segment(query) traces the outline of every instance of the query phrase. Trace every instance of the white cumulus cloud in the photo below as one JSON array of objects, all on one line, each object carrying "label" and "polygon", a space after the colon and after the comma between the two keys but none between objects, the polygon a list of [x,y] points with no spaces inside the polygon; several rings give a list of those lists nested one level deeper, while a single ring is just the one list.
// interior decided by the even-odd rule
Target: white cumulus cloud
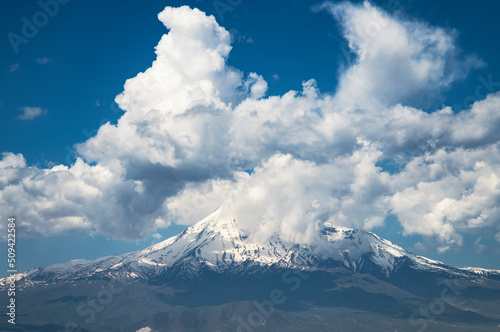
[{"label": "white cumulus cloud", "polygon": [[311,241],[318,226],[327,221],[339,225],[370,229],[383,227],[386,216],[395,215],[406,234],[417,234],[437,238],[439,253],[461,244],[468,229],[483,230],[483,239],[500,234],[500,160],[499,156],[500,94],[492,94],[477,102],[469,109],[456,113],[448,106],[427,113],[413,105],[414,98],[444,91],[454,80],[462,78],[470,68],[481,65],[477,59],[461,57],[455,43],[455,32],[393,17],[369,3],[359,4],[324,5],[340,22],[346,39],[357,58],[343,73],[336,94],[326,94],[319,91],[313,78],[302,83],[300,89],[277,96],[267,96],[267,82],[257,73],[246,74],[226,64],[231,48],[231,36],[213,17],[190,7],[166,8],[158,16],[168,30],[156,48],[156,59],[150,68],[125,82],[124,90],[115,100],[125,112],[116,124],[108,123],[100,127],[96,135],[76,147],[79,157],[74,165],[43,169],[27,165],[22,155],[4,153],[0,163],[0,215],[17,214],[25,233],[41,236],[72,230],[101,233],[119,238],[138,239],[173,224],[192,224],[221,206],[225,217],[234,219],[253,236],[266,237],[278,231],[284,239],[301,242]]},{"label": "white cumulus cloud", "polygon": [[342,25],[349,47],[357,56],[356,61],[342,74],[337,97],[344,107],[368,107],[420,101],[426,97],[430,97],[442,88],[446,87],[453,81],[466,75],[470,68],[482,66],[482,62],[471,55],[463,61],[458,61],[459,53],[455,46],[455,32],[433,27],[421,22],[400,20],[366,2],[360,5],[344,2],[339,4],[327,3],[320,7],[332,13]]}]

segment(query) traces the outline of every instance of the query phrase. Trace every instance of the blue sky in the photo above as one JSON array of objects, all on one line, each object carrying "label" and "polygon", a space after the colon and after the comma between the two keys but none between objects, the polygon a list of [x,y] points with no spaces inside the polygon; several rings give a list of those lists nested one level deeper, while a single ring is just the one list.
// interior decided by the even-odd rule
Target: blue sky
[{"label": "blue sky", "polygon": [[[86,1],[72,0],[60,5],[57,13],[47,19],[27,41],[14,47],[9,39],[9,32],[23,37],[24,16],[30,23],[42,9],[37,1],[20,2],[9,0],[2,3],[0,90],[0,151],[23,155],[26,166],[8,166],[14,168],[35,167],[39,173],[58,165],[72,166],[79,155],[90,166],[111,167],[112,162],[96,156],[95,146],[90,144],[77,153],[75,144],[85,142],[97,134],[97,129],[108,121],[113,126],[124,113],[113,99],[124,91],[125,81],[148,69],[156,58],[154,48],[167,30],[156,16],[167,6],[190,5],[214,17],[232,36],[232,48],[225,65],[242,73],[241,86],[249,87],[246,96],[227,97],[234,107],[248,97],[263,101],[270,96],[282,96],[291,90],[303,91],[302,82],[314,78],[319,99],[331,97],[339,105],[345,73],[358,64],[360,55],[349,47],[345,31],[356,26],[353,17],[363,6],[361,1],[343,8],[312,10],[322,3],[314,1],[147,1]],[[347,143],[326,145],[315,143],[303,151],[304,143],[292,145],[273,140],[257,152],[258,157],[239,160],[236,166],[213,164],[202,158],[177,161],[175,165],[156,161],[146,167],[140,158],[125,162],[128,176],[144,183],[145,192],[138,189],[137,207],[150,197],[172,200],[167,210],[161,204],[148,210],[151,220],[142,224],[136,220],[142,213],[139,207],[125,224],[107,227],[103,220],[95,224],[83,208],[77,212],[52,211],[41,213],[46,220],[19,227],[19,269],[24,269],[77,258],[90,258],[136,250],[182,231],[190,222],[178,219],[172,211],[201,191],[217,203],[227,183],[208,183],[213,180],[239,179],[235,172],[257,167],[254,184],[241,184],[241,188],[251,189],[266,181],[267,169],[281,165],[283,174],[295,170],[304,174],[309,169],[337,175],[336,161],[324,161],[336,153],[342,157]],[[500,222],[486,196],[496,199],[497,193],[493,187],[490,193],[479,190],[480,176],[472,180],[459,179],[453,172],[474,172],[465,164],[439,179],[414,179],[411,185],[398,178],[391,192],[377,192],[378,196],[391,197],[388,207],[375,211],[368,209],[359,215],[326,202],[319,218],[332,211],[367,219],[365,215],[380,213],[385,223],[341,221],[342,225],[364,227],[412,251],[450,264],[498,268],[499,240],[494,239]],[[427,74],[440,76],[424,81],[394,80],[396,86],[408,85],[415,93],[391,94],[393,99],[372,112],[379,114],[399,103],[431,114],[449,105],[456,113],[500,89],[500,66],[498,62],[500,36],[496,33],[498,6],[495,2],[443,1],[372,1],[376,13],[382,13],[402,26],[433,32],[442,29],[445,41],[454,44],[441,54],[421,50],[419,56],[434,56],[445,59],[445,64]],[[382,166],[382,173],[398,173],[420,154],[430,153],[427,163],[453,163],[454,158],[476,158],[487,165],[484,178],[489,179],[498,170],[496,160],[482,160],[498,139],[487,133],[479,140],[461,138],[439,146],[447,138],[425,137],[411,144],[418,145],[435,139],[437,147],[416,149],[409,144],[399,147],[382,147],[382,155],[373,160],[373,165]],[[441,222],[431,233],[414,224],[415,216],[403,211],[397,193],[412,197],[409,189],[417,187],[418,182],[441,188],[457,185],[457,207],[469,211],[458,217],[446,209],[439,216]],[[4,203],[24,222],[29,222],[30,215],[17,210],[28,206],[32,191],[26,189],[13,199],[28,199],[22,204]],[[52,223],[47,216],[61,215],[72,217],[72,213],[90,221],[74,227]],[[135,223],[142,227],[137,238],[116,230]],[[103,209],[121,204],[119,191],[114,187],[115,201],[100,200]],[[436,150],[448,151],[465,147],[464,157],[450,154],[440,158]],[[33,196],[32,205],[50,200],[55,191]],[[330,103],[324,99],[312,102],[322,115]],[[263,80],[268,84],[264,95],[252,95],[251,87],[260,88]],[[161,178],[164,185],[175,189],[165,191],[148,184]],[[270,159],[274,153],[292,154],[293,160]],[[227,144],[252,144],[248,137],[238,137]],[[315,194],[336,191],[338,183],[333,182]],[[280,225],[259,228],[288,231],[291,226]],[[233,188],[232,202],[239,208],[238,189]],[[472,228],[470,220],[480,217],[488,220]],[[368,95],[386,91],[373,86],[361,99]],[[477,188],[478,196],[465,200],[472,187]],[[215,156],[227,156],[215,148],[205,146]],[[418,206],[430,204],[435,214],[439,202],[425,202]],[[369,142],[385,144],[387,139],[368,138]],[[478,118],[476,131],[484,129],[484,122]],[[473,125],[455,124],[466,131]],[[275,211],[276,219],[289,214]],[[359,204],[371,204],[364,195]],[[62,201],[56,200],[52,209],[57,210]],[[234,208],[233,214],[238,215],[246,210]],[[424,40],[425,47],[432,49],[435,45]],[[443,191],[440,203],[451,194]],[[189,186],[184,195],[177,193],[185,186]],[[255,203],[253,211],[260,211],[263,207]],[[366,110],[375,104],[367,99]],[[211,169],[196,166],[207,162]],[[414,215],[428,210],[415,208]],[[48,184],[47,180],[39,178],[41,186]],[[249,73],[256,73],[260,78],[252,79]],[[349,152],[369,151],[369,147]],[[406,176],[424,173],[424,169]],[[304,122],[294,119],[291,125]],[[106,145],[103,138],[97,143]],[[382,79],[378,85],[388,84]],[[334,168],[321,168],[324,164]]]}]

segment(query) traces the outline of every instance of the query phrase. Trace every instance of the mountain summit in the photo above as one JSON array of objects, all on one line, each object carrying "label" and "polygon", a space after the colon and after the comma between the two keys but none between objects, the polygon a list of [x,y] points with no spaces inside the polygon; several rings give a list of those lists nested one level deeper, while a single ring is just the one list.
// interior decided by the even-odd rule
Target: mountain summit
[{"label": "mountain summit", "polygon": [[[286,242],[281,240],[278,233],[263,241],[256,241],[239,228],[236,221],[222,217],[219,209],[178,235],[139,251],[120,255],[103,257],[95,260],[85,260],[79,259],[68,262],[31,270],[19,275],[18,279],[24,279],[45,281],[70,280],[88,278],[118,277],[139,279],[146,282],[164,274],[188,279],[197,277],[204,271],[241,275],[259,273],[273,269],[285,268],[307,270],[326,270],[338,267],[344,267],[355,272],[367,272],[388,278],[403,265],[407,265],[416,270],[439,271],[454,274],[466,274],[475,271],[470,269],[454,269],[439,262],[415,255],[392,243],[370,232],[325,224],[318,232],[315,243],[309,245]],[[494,275],[500,272],[493,270],[481,270]]]}]

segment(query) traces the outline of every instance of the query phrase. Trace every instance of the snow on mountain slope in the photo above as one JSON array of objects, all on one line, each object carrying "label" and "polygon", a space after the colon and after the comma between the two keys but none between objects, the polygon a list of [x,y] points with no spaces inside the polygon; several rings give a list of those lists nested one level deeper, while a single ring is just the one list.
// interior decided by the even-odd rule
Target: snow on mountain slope
[{"label": "snow on mountain slope", "polygon": [[[457,269],[451,268],[440,262],[417,256],[390,242],[370,232],[334,226],[326,223],[319,231],[316,242],[311,245],[301,245],[282,241],[277,235],[260,242],[250,241],[249,237],[240,229],[235,221],[221,218],[220,209],[178,235],[142,250],[126,254],[102,257],[95,260],[86,260],[80,259],[31,270],[16,276],[18,280],[24,279],[27,285],[39,282],[107,277],[127,277],[146,281],[162,274],[174,271],[176,275],[188,278],[195,276],[203,269],[207,268],[218,273],[251,273],[254,269],[273,268],[325,269],[334,266],[343,266],[357,272],[365,265],[375,266],[380,272],[388,277],[399,265],[402,261],[409,261],[413,269],[420,270],[445,271],[456,273],[487,273],[470,269]],[[0,280],[0,285],[4,285],[6,280]]]},{"label": "snow on mountain slope", "polygon": [[471,272],[479,275],[488,276],[492,276],[492,275],[496,276],[500,276],[500,270],[491,269],[487,269],[474,267],[461,267],[457,269],[468,272]]}]

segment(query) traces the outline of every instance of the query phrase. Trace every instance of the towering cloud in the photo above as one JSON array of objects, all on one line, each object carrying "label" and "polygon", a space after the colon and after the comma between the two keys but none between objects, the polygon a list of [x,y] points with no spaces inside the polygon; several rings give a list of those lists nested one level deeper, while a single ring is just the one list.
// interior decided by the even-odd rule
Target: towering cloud
[{"label": "towering cloud", "polygon": [[499,155],[500,95],[490,95],[458,114],[448,106],[428,113],[416,108],[414,102],[417,96],[433,97],[433,93],[444,91],[452,81],[463,77],[469,69],[480,64],[477,60],[459,56],[453,32],[416,22],[402,21],[365,2],[360,5],[343,4],[322,6],[339,20],[356,61],[342,74],[337,92],[331,95],[319,92],[313,79],[302,83],[302,91],[291,91],[281,96],[266,96],[267,82],[257,73],[245,74],[226,64],[231,48],[229,33],[211,17],[196,9],[167,7],[158,17],[170,31],[163,36],[156,49],[157,58],[149,69],[128,80],[116,101],[125,112],[116,125],[108,123],[102,126],[94,137],[76,147],[79,157],[74,165],[43,169],[28,166],[21,155],[4,153],[0,165],[0,215],[17,214],[24,231],[34,235],[49,235],[76,229],[130,239],[143,238],[158,228],[167,227],[172,223],[192,224],[222,205],[224,217],[235,219],[251,236],[266,237],[278,231],[285,240],[311,242],[316,227],[324,222],[370,229],[384,226],[384,219],[391,214],[397,217],[406,234],[420,234],[437,238],[444,248],[461,243],[464,232],[472,228],[500,237],[500,160]]}]

